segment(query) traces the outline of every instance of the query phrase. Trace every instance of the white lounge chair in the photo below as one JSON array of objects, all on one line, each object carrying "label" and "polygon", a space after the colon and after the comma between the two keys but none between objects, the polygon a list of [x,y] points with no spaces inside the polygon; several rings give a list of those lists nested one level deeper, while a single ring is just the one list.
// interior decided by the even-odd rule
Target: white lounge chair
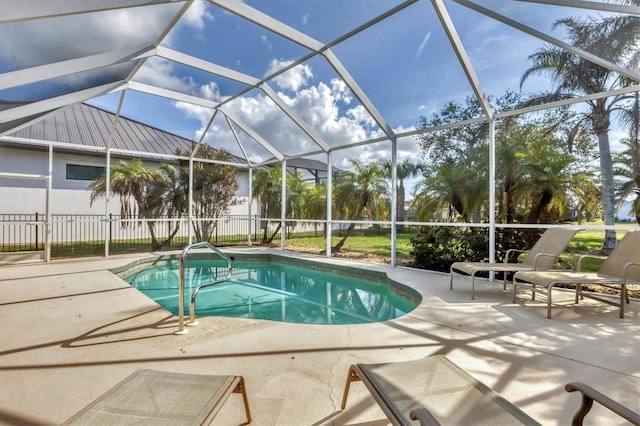
[{"label": "white lounge chair", "polygon": [[[517,287],[524,287],[530,289],[534,301],[537,288],[545,289],[547,294],[547,317],[551,319],[552,290],[554,286],[575,286],[575,304],[583,296],[620,307],[619,318],[624,318],[625,302],[629,303],[626,286],[628,284],[640,284],[640,231],[629,231],[617,244],[615,248],[603,262],[598,272],[581,272],[582,263],[585,258],[594,256],[584,255],[579,258],[577,271],[522,271],[515,274],[513,280],[513,301],[516,302]],[[593,294],[586,294],[582,292],[582,284],[593,284],[620,289],[620,301],[616,302]]]},{"label": "white lounge chair", "polygon": [[[475,296],[475,277],[478,272],[486,271],[493,272],[502,272],[504,276],[503,281],[504,281],[503,288],[506,289],[506,273],[527,270],[547,270],[552,268],[560,255],[565,249],[569,243],[580,229],[578,228],[549,228],[542,235],[533,247],[529,251],[513,249],[508,250],[505,254],[504,261],[496,263],[480,262],[456,262],[451,265],[450,270],[450,289],[453,290],[453,276],[454,272],[465,274],[471,276],[471,299],[474,300]],[[511,253],[527,253],[521,263],[508,262],[511,257]]]},{"label": "white lounge chair", "polygon": [[354,364],[350,366],[343,396],[341,408],[345,408],[351,382],[362,381],[393,425],[414,425],[413,420],[418,420],[424,425],[456,424],[463,425],[539,425],[539,423],[485,385],[475,379],[441,354],[415,360],[377,364]]},{"label": "white lounge chair", "polygon": [[64,425],[85,425],[90,424],[111,425],[140,424],[166,425],[191,424],[195,425],[208,424],[218,412],[231,393],[241,393],[247,418],[247,424],[251,422],[251,417],[243,379],[241,376],[226,376],[177,373],[143,369],[138,370],[118,384],[64,423]]}]

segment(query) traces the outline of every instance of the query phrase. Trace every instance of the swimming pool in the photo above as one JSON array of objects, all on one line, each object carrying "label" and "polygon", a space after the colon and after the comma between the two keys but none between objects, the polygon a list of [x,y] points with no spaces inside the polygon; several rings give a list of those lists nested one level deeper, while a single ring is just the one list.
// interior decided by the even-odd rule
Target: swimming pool
[{"label": "swimming pool", "polygon": [[[196,316],[209,316],[239,317],[308,324],[357,324],[384,321],[400,317],[415,308],[421,300],[419,294],[410,288],[392,281],[383,274],[369,274],[368,280],[361,277],[365,274],[354,269],[336,273],[327,269],[260,259],[235,260],[230,281],[201,289],[196,300]],[[174,314],[178,314],[178,299],[179,271],[178,260],[173,260],[135,268],[120,274],[124,280]],[[212,260],[188,260],[185,269],[185,313],[189,308],[188,304],[192,292],[197,286],[224,276],[227,272],[226,263]]]}]

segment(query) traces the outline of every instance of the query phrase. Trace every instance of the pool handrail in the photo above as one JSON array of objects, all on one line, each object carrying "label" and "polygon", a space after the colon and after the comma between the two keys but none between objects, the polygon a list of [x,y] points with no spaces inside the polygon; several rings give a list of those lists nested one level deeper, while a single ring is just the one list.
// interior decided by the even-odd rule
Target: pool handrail
[{"label": "pool handrail", "polygon": [[227,281],[230,277],[232,272],[232,263],[230,258],[210,243],[205,241],[187,245],[181,252],[179,263],[179,272],[180,276],[179,281],[179,307],[178,305],[179,319],[178,324],[180,329],[174,334],[185,334],[189,332],[184,327],[184,288],[185,266],[186,258],[188,254],[192,249],[203,248],[207,248],[224,259],[227,263],[227,273],[226,278],[212,282],[199,285],[192,293],[190,305],[190,324],[195,326],[195,298],[200,288],[216,284],[223,281]]}]

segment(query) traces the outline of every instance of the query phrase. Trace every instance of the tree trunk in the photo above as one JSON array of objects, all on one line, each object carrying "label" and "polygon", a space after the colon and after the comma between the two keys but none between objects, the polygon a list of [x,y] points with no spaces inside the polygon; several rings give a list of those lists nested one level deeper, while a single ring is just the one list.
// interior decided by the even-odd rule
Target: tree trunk
[{"label": "tree trunk", "polygon": [[[609,127],[609,119],[608,114],[602,106],[602,111],[593,111],[593,129],[598,139],[601,174],[603,213],[603,218],[605,226],[615,226],[615,192],[613,166],[608,133]],[[603,250],[606,254],[616,247],[616,230],[605,230],[605,236]]]},{"label": "tree trunk", "polygon": [[351,223],[347,229],[347,230],[343,238],[337,243],[335,247],[333,247],[332,252],[335,253],[339,252],[343,246],[346,240],[350,235],[354,229],[355,227],[355,223]]},{"label": "tree trunk", "polygon": [[[278,232],[281,228],[282,224],[281,222],[278,222],[278,225],[276,229],[269,239],[268,238],[267,243],[271,244],[273,240]],[[285,231],[286,233],[286,230]]]}]

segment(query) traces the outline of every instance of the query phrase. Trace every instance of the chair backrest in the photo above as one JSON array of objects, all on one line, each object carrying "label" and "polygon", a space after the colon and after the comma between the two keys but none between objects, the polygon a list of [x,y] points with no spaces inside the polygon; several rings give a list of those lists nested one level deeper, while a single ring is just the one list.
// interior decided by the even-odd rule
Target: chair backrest
[{"label": "chair backrest", "polygon": [[543,270],[547,270],[552,268],[558,256],[563,252],[569,243],[580,229],[578,228],[548,228],[542,235],[536,243],[527,254],[522,263],[533,267],[535,264],[536,255],[542,253],[549,254],[556,257],[544,256],[539,259],[537,265],[538,269]]},{"label": "chair backrest", "polygon": [[[622,239],[618,241],[616,246],[603,263],[599,270],[599,274],[613,277],[622,278],[623,270],[624,265],[629,262],[633,262],[640,263],[640,231],[628,231]],[[628,270],[627,280],[636,281],[640,281],[640,267],[633,267]]]}]

